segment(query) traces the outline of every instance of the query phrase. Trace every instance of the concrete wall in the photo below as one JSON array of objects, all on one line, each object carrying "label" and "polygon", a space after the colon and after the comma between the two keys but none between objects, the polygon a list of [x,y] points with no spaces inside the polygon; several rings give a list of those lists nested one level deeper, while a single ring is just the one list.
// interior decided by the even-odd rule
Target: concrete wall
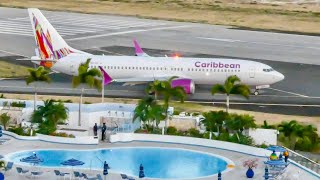
[{"label": "concrete wall", "polygon": [[177,116],[173,116],[171,120],[169,120],[169,126],[173,126],[179,130],[186,131],[192,128],[197,128],[197,123],[198,123],[196,118],[194,117],[188,117],[190,116],[183,117]]},{"label": "concrete wall", "polygon": [[194,145],[210,147],[228,150],[232,151],[236,151],[242,153],[252,155],[263,157],[270,154],[270,151],[260,148],[233,143],[221,141],[213,140],[198,138],[187,137],[175,136],[162,135],[146,134],[123,133],[122,133],[118,133],[110,136],[110,142],[113,143],[120,142],[141,141],[161,142],[172,143],[183,144]]}]

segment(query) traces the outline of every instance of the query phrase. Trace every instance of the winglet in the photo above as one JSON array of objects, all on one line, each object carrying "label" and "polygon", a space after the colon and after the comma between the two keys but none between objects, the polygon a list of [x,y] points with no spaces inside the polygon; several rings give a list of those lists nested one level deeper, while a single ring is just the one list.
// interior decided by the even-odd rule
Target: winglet
[{"label": "winglet", "polygon": [[106,85],[112,82],[113,80],[106,72],[101,65],[100,67],[99,65],[99,69],[101,70],[103,76],[104,84],[105,85]]},{"label": "winglet", "polygon": [[150,56],[144,52],[136,40],[132,41],[134,42],[135,50],[136,57],[137,56]]}]

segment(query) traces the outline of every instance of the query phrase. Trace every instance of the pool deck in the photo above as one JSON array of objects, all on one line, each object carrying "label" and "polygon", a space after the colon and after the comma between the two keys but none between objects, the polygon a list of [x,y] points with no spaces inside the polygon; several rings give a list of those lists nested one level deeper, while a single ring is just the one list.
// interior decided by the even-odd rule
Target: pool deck
[{"label": "pool deck", "polygon": [[[246,179],[246,172],[247,168],[242,167],[242,162],[248,159],[253,159],[257,157],[231,151],[224,150],[213,148],[202,147],[198,146],[194,146],[179,144],[158,143],[146,142],[115,143],[114,144],[106,143],[101,143],[98,145],[75,145],[52,143],[40,141],[28,141],[18,140],[7,136],[1,138],[10,138],[10,140],[6,142],[2,145],[0,145],[0,155],[5,155],[17,151],[40,149],[76,149],[78,150],[106,148],[125,147],[156,147],[179,148],[205,152],[223,156],[229,159],[235,163],[235,167],[231,171],[227,172],[222,172],[222,179],[233,180],[237,180]],[[299,179],[314,180],[319,179],[314,176],[308,173],[296,166],[291,163],[287,168],[281,180],[292,180]],[[23,167],[26,169],[32,170],[35,168],[44,172],[42,176],[36,178],[38,179],[47,179],[45,180],[57,179],[54,173],[52,168],[43,168],[35,167],[29,166],[31,167]],[[16,180],[31,179],[30,175],[25,176],[17,174],[15,168],[5,173],[5,179],[12,180]],[[258,167],[254,171],[255,174],[253,179],[263,179],[264,171],[265,166],[263,162],[267,158],[258,158]],[[112,168],[107,177],[108,180],[123,180],[119,174],[112,172]],[[83,170],[79,168],[73,168],[73,169],[81,172],[85,172],[93,176],[99,173],[102,175],[102,171],[95,171]],[[197,180],[206,180],[217,179],[217,177],[209,177],[201,178],[197,178]],[[59,168],[60,171],[65,172],[71,172],[71,168]],[[147,177],[142,179],[148,179]]]}]

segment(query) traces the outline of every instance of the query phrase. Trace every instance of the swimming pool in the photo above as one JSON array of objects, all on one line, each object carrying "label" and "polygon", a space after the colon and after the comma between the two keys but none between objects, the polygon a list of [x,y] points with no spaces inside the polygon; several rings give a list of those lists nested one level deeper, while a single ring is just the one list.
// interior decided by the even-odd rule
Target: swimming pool
[{"label": "swimming pool", "polygon": [[176,178],[180,179],[195,178],[213,175],[218,173],[219,170],[222,171],[226,170],[228,164],[233,164],[230,160],[216,155],[183,149],[138,147],[133,148],[118,148],[87,150],[42,150],[26,151],[9,154],[7,158],[17,164],[26,165],[31,165],[19,161],[20,159],[32,155],[34,151],[43,161],[39,166],[48,167],[62,167],[61,162],[73,158],[83,161],[85,164],[76,168],[100,169],[102,172],[103,165],[103,161],[107,161],[111,169],[108,171],[119,173],[124,173],[128,175],[137,176],[139,175],[139,167],[141,163],[144,167],[144,173],[147,178],[176,179]]}]

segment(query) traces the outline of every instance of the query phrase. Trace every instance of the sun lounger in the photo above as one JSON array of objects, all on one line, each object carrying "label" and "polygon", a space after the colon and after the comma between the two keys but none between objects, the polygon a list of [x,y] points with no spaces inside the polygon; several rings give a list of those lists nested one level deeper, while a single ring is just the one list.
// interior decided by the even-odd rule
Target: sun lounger
[{"label": "sun lounger", "polygon": [[[98,175],[95,177],[89,177],[84,173],[82,173],[82,175],[85,179],[90,180],[98,180]],[[100,177],[101,177],[101,176],[100,175]]]},{"label": "sun lounger", "polygon": [[120,174],[123,180],[124,179],[128,179],[128,176],[125,174]]},{"label": "sun lounger", "polygon": [[61,177],[65,177],[65,175],[70,175],[70,173],[63,173],[58,170],[54,170],[55,175]]},{"label": "sun lounger", "polygon": [[27,174],[25,173],[29,172],[29,170],[25,170],[20,167],[16,167],[17,172],[20,174]]},{"label": "sun lounger", "polygon": [[12,169],[13,165],[13,162],[8,162],[6,167],[4,167],[5,172],[6,172]]},{"label": "sun lounger", "polygon": [[74,174],[75,178],[83,178],[82,174],[80,172],[76,171],[74,171]]},{"label": "sun lounger", "polygon": [[44,173],[40,171],[32,171],[31,173],[31,177],[37,177],[42,175]]},{"label": "sun lounger", "polygon": [[97,179],[99,180],[103,180],[100,174],[97,174]]}]

